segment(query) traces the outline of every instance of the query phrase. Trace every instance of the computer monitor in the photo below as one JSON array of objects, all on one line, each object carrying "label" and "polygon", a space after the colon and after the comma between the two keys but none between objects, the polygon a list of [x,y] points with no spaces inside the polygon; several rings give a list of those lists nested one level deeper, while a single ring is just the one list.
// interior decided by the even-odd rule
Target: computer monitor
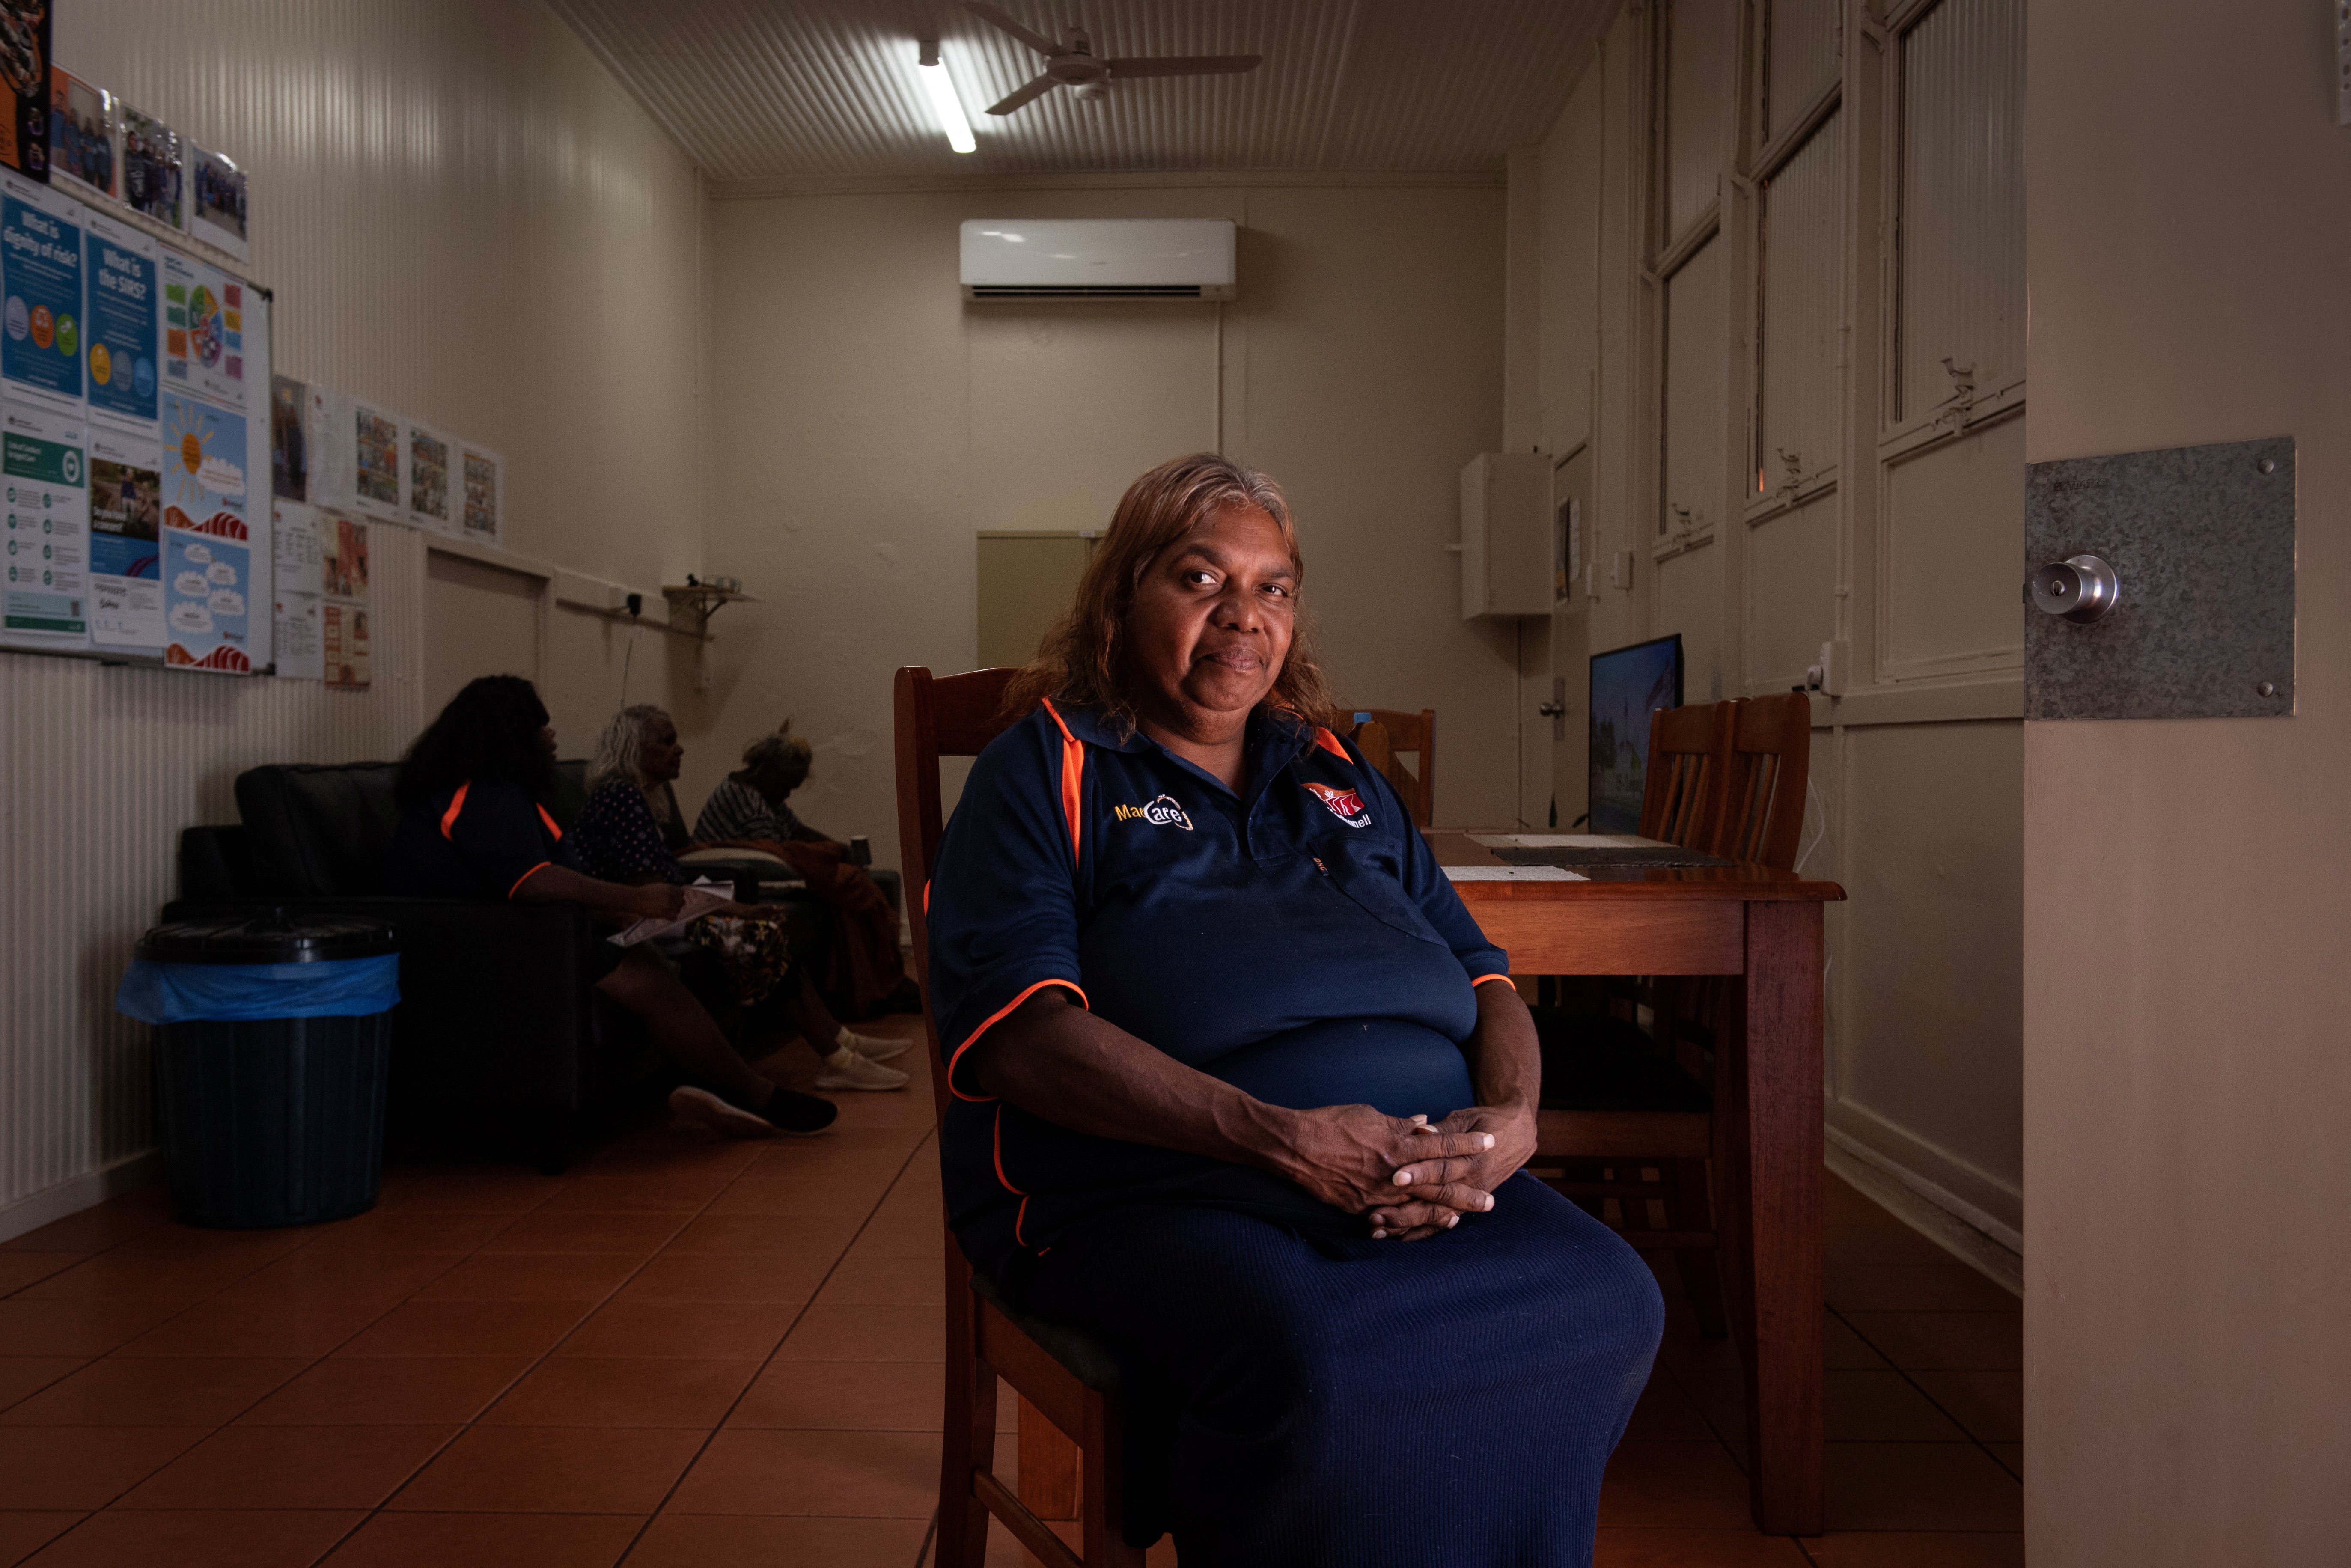
[{"label": "computer monitor", "polygon": [[1682,705],[1684,666],[1681,636],[1677,633],[1592,655],[1590,663],[1589,747],[1589,827],[1595,833],[1635,833],[1638,830],[1646,778],[1646,762],[1653,711]]}]

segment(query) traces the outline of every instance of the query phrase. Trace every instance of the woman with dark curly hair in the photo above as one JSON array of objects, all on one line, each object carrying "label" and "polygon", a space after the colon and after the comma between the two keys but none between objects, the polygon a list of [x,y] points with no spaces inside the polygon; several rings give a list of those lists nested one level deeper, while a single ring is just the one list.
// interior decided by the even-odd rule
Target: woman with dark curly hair
[{"label": "woman with dark curly hair", "polygon": [[978,757],[943,837],[929,892],[930,1000],[952,1090],[941,1136],[950,1223],[970,1260],[1021,1310],[1102,1340],[1121,1358],[1129,1401],[1127,1528],[1135,1545],[1172,1528],[1182,1558],[1235,1568],[1588,1564],[1602,1470],[1646,1380],[1663,1315],[1653,1278],[1620,1238],[1519,1168],[1532,1153],[1540,1061],[1531,1016],[1383,775],[1324,726],[1331,705],[1299,617],[1304,566],[1284,497],[1267,477],[1207,454],[1162,465],[1128,489],[1063,621],[1011,689],[1018,721]]},{"label": "woman with dark curly hair", "polygon": [[[684,907],[684,889],[666,882],[631,886],[586,875],[546,805],[553,796],[555,739],[547,711],[528,680],[502,674],[476,679],[460,692],[413,746],[402,762],[394,792],[402,812],[394,838],[391,867],[395,891],[428,895],[579,903],[616,925],[648,917],[674,918]],[[598,940],[589,953],[600,990],[643,1021],[654,1044],[694,1081],[672,1093],[673,1107],[731,1136],[822,1132],[838,1115],[831,1103],[773,1084],[748,1065],[670,967],[644,945],[623,948]]]}]

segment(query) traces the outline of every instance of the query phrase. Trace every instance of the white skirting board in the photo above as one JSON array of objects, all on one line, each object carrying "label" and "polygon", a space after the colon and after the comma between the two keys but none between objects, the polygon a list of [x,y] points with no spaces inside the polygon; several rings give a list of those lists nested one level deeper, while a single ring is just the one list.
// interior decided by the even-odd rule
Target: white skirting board
[{"label": "white skirting board", "polygon": [[1898,1218],[1964,1262],[2020,1297],[2023,1294],[2022,1240],[2016,1232],[1926,1178],[1903,1168],[1833,1126],[1827,1131],[1826,1161],[1829,1170],[1855,1186]]},{"label": "white skirting board", "polygon": [[162,1179],[164,1174],[161,1150],[150,1150],[37,1192],[0,1209],[0,1243],[8,1240],[120,1195]]}]

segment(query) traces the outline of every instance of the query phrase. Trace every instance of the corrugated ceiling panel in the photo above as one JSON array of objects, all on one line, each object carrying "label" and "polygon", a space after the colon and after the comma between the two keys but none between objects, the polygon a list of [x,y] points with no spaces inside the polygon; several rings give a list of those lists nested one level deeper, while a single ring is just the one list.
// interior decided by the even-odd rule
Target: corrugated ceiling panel
[{"label": "corrugated ceiling panel", "polygon": [[2024,43],[2022,0],[1944,0],[1904,37],[1901,46],[1903,176],[1900,217],[1900,418],[1918,418],[1953,395],[1953,377],[1941,361],[1971,371],[1975,386],[1989,387],[2023,369],[2024,265],[2022,152]]},{"label": "corrugated ceiling panel", "polygon": [[1672,0],[1666,16],[1667,236],[1669,241],[1684,234],[1718,198],[1730,103],[1729,0]]},{"label": "corrugated ceiling panel", "polygon": [[1841,15],[1843,0],[1768,0],[1764,14],[1766,62],[1762,141],[1783,133],[1837,78],[1841,66]]},{"label": "corrugated ceiling panel", "polygon": [[1831,114],[1764,187],[1761,242],[1761,299],[1760,491],[1775,491],[1786,481],[1792,458],[1802,476],[1816,473],[1836,461],[1841,393],[1837,329],[1842,318],[1842,111]]},{"label": "corrugated ceiling panel", "polygon": [[[1007,0],[1006,10],[1041,35],[1082,26],[1099,57],[1259,53],[1265,63],[1244,76],[1129,80],[1092,104],[1057,89],[1006,118],[983,112],[1042,70],[1036,52],[946,0],[914,0],[894,8],[840,0],[764,6],[743,0],[550,0],[715,181],[1064,172],[1200,170],[1497,171],[1506,147],[1541,137],[1619,0],[1478,0],[1439,8],[1397,0]],[[933,125],[912,73],[918,39],[935,37],[981,145],[967,158],[953,154]]]}]

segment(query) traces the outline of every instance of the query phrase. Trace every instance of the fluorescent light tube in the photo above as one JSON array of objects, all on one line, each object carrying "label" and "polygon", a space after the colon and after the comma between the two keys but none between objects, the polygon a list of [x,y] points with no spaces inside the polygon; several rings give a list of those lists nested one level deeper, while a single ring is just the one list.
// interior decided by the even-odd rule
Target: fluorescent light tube
[{"label": "fluorescent light tube", "polygon": [[956,153],[969,154],[977,149],[971,126],[939,55],[935,41],[924,41],[917,74],[932,104],[935,119]]}]

